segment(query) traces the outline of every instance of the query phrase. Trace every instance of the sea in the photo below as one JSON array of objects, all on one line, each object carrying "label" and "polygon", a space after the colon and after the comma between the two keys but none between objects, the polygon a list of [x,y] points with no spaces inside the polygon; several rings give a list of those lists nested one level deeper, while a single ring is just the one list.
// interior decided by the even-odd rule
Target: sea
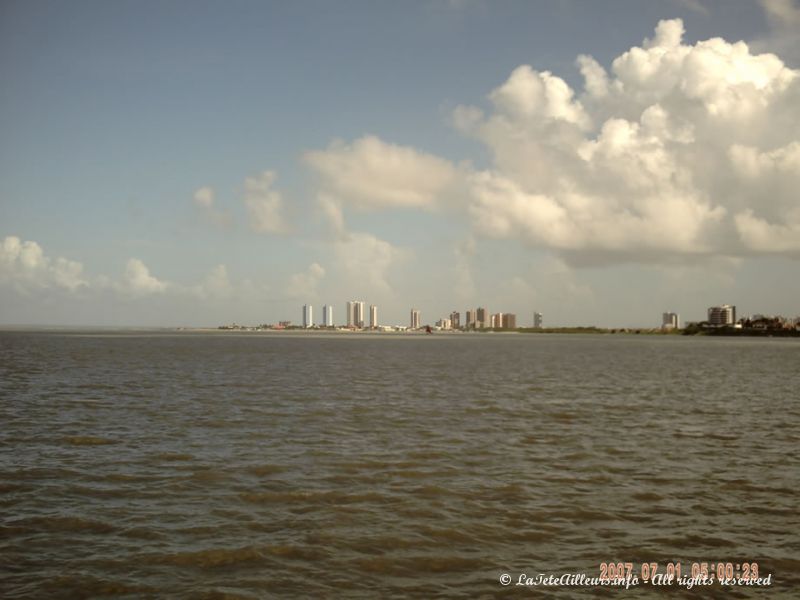
[{"label": "sea", "polygon": [[[597,334],[348,334],[97,330],[91,331],[0,331],[0,598],[163,598],[236,599],[283,598],[577,598],[616,597],[792,598],[800,595],[800,441],[800,340]],[[688,578],[705,564],[710,573],[759,574],[760,584],[740,579],[689,588]],[[621,563],[628,585],[597,582]]]}]

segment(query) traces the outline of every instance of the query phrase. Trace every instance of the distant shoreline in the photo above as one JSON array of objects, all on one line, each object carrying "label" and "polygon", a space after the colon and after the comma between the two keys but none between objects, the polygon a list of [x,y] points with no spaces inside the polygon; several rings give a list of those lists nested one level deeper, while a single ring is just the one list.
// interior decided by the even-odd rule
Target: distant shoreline
[{"label": "distant shoreline", "polygon": [[[800,337],[800,330],[774,330],[729,328],[687,329],[678,329],[664,330],[660,328],[603,328],[587,326],[583,327],[523,328],[511,329],[439,330],[432,330],[431,335],[518,334],[578,334],[601,335],[639,335],[662,336],[707,336],[730,337]],[[304,328],[277,329],[259,328],[225,329],[199,328],[179,328],[179,330],[190,331],[233,333],[237,332],[252,333],[300,334],[319,333],[373,335],[426,335],[425,329],[388,331],[368,329]]]},{"label": "distant shoreline", "polygon": [[373,336],[424,336],[428,335],[463,336],[488,335],[550,334],[619,335],[702,337],[749,337],[768,338],[772,337],[791,338],[800,337],[800,330],[774,330],[724,327],[720,328],[693,328],[665,330],[658,328],[620,328],[572,327],[497,329],[455,330],[433,330],[429,335],[424,329],[414,330],[387,330],[332,328],[297,328],[279,329],[252,327],[227,328],[211,327],[178,327],[172,326],[156,327],[114,326],[0,325],[0,332],[61,333],[190,333],[229,334],[309,335],[316,334]]}]

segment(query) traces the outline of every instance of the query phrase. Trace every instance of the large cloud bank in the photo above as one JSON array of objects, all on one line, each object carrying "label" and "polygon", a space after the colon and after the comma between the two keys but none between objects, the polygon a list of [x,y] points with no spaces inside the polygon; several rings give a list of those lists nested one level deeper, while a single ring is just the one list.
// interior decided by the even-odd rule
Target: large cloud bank
[{"label": "large cloud bank", "polygon": [[22,241],[18,236],[7,236],[0,245],[0,284],[8,284],[14,287],[18,292],[27,293],[49,288],[63,289],[73,291],[88,284],[83,275],[83,264],[61,257],[53,258],[46,255],[40,245],[34,241]]},{"label": "large cloud bank", "polygon": [[469,169],[407,147],[400,147],[369,137],[308,154],[307,161],[320,176],[322,191],[355,210],[404,207],[429,209],[438,205],[457,206],[470,215],[473,230],[481,236],[518,239],[527,244],[553,249],[576,261],[669,261],[705,255],[739,256],[774,253],[800,255],[800,74],[771,54],[754,54],[744,42],[730,43],[717,37],[690,45],[684,43],[682,21],[660,21],[652,38],[614,59],[609,72],[589,55],[576,59],[584,80],[583,90],[576,92],[559,76],[523,65],[489,95],[489,110],[460,105],[453,114],[456,128],[486,145],[492,158],[486,170]]}]

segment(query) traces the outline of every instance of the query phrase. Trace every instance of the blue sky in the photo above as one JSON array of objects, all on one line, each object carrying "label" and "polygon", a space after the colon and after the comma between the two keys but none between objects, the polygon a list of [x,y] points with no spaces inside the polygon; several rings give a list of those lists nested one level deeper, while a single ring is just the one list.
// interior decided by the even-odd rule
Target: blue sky
[{"label": "blue sky", "polygon": [[661,311],[674,310],[689,320],[702,318],[708,305],[729,302],[746,312],[799,314],[800,209],[795,195],[800,138],[799,8],[791,0],[733,1],[502,2],[429,0],[416,2],[3,2],[0,13],[0,324],[211,325],[227,322],[299,321],[301,304],[334,304],[340,321],[348,299],[378,304],[382,322],[405,323],[411,306],[422,309],[424,322],[478,306],[517,314],[522,325],[539,309],[549,324],[658,325]]}]

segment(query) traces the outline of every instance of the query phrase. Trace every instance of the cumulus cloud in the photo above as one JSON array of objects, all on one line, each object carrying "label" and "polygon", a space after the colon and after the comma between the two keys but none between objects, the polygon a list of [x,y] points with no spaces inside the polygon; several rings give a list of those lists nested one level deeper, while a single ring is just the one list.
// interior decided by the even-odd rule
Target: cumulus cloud
[{"label": "cumulus cloud", "polygon": [[325,276],[325,269],[316,262],[311,264],[305,272],[297,273],[291,276],[287,288],[287,294],[290,298],[309,299],[315,298],[317,293],[317,286],[320,280]]},{"label": "cumulus cloud", "polygon": [[130,292],[134,295],[146,295],[164,292],[167,288],[168,284],[151,275],[149,269],[140,259],[130,258],[127,263],[125,273],[122,284],[118,288],[122,291]]},{"label": "cumulus cloud", "polygon": [[770,21],[776,26],[790,28],[800,28],[800,9],[794,0],[759,0],[764,9]]},{"label": "cumulus cloud", "polygon": [[83,275],[83,267],[81,263],[60,257],[54,258],[48,257],[40,245],[34,241],[23,241],[17,236],[7,236],[0,247],[0,283],[12,285],[20,294],[47,288],[57,288],[73,291],[89,284]]},{"label": "cumulus cloud", "polygon": [[193,198],[196,205],[205,208],[209,208],[213,205],[214,201],[214,192],[211,187],[205,186],[207,187],[202,187],[195,191]]},{"label": "cumulus cloud", "polygon": [[459,107],[453,115],[457,128],[485,143],[494,157],[489,169],[469,175],[469,209],[476,233],[495,238],[516,238],[533,245],[556,249],[571,260],[604,257],[608,260],[672,260],[675,256],[736,255],[796,251],[799,246],[800,218],[797,199],[800,128],[800,72],[789,68],[774,54],[753,54],[745,43],[714,38],[691,45],[683,44],[683,23],[678,20],[660,21],[652,37],[614,59],[609,73],[589,55],[577,58],[585,83],[579,95],[557,76],[522,66],[488,96],[493,108],[487,115],[475,107]]},{"label": "cumulus cloud", "polygon": [[329,195],[324,193],[320,193],[317,198],[318,206],[328,225],[332,233],[335,238],[341,238],[346,237],[346,229],[341,202]]},{"label": "cumulus cloud", "polygon": [[476,251],[476,244],[474,239],[471,237],[455,245],[454,250],[454,259],[453,270],[455,278],[453,291],[458,299],[465,302],[471,300],[474,296],[476,291],[476,287],[472,271],[471,262],[472,258]]},{"label": "cumulus cloud", "polygon": [[361,210],[370,210],[388,208],[414,208],[431,209],[436,207],[460,180],[457,168],[448,161],[409,147],[387,143],[374,136],[366,136],[347,144],[339,141],[332,144],[325,150],[307,152],[304,159],[320,177],[322,189],[329,198]]},{"label": "cumulus cloud", "polygon": [[[517,239],[527,244],[555,250],[573,263],[646,261],[667,263],[700,257],[757,255],[763,253],[794,253],[799,245],[800,217],[797,198],[800,148],[800,72],[788,67],[775,54],[754,52],[747,44],[715,38],[686,44],[681,19],[660,21],[652,35],[614,59],[608,70],[588,54],[576,58],[585,83],[577,92],[556,74],[523,65],[513,70],[506,81],[488,94],[489,109],[459,105],[451,116],[456,129],[486,145],[492,162],[478,171],[405,146],[392,145],[371,135],[307,154],[305,160],[320,177],[319,205],[338,237],[345,238],[344,209],[451,208],[470,215],[473,231],[480,236]],[[776,18],[795,19],[794,3],[776,0],[764,3]]]},{"label": "cumulus cloud", "polygon": [[498,114],[502,114],[515,123],[538,129],[552,123],[569,123],[584,129],[590,126],[590,120],[579,101],[575,101],[573,91],[564,80],[547,71],[537,72],[527,65],[522,65],[514,70],[506,82],[492,92],[489,96]]},{"label": "cumulus cloud", "polygon": [[389,273],[391,267],[404,257],[404,251],[381,239],[369,233],[356,232],[334,242],[334,255],[336,259],[337,268],[341,270],[344,279],[354,285],[358,284],[361,289],[366,290],[380,294],[390,292],[392,288]]},{"label": "cumulus cloud", "polygon": [[678,0],[678,2],[686,8],[690,10],[707,16],[711,13],[706,6],[699,0]]},{"label": "cumulus cloud", "polygon": [[234,287],[229,278],[226,266],[223,263],[214,267],[211,271],[199,285],[194,288],[194,292],[202,298],[228,298],[234,294]]},{"label": "cumulus cloud", "polygon": [[267,170],[256,176],[247,178],[244,187],[244,201],[249,215],[251,228],[258,233],[287,234],[290,229],[283,215],[283,198],[280,192],[272,188],[277,177],[274,172]]},{"label": "cumulus cloud", "polygon": [[225,211],[217,209],[215,205],[215,193],[213,189],[207,185],[196,190],[193,195],[193,203],[202,216],[204,220],[214,225],[221,226],[229,226],[232,221],[230,214]]}]

